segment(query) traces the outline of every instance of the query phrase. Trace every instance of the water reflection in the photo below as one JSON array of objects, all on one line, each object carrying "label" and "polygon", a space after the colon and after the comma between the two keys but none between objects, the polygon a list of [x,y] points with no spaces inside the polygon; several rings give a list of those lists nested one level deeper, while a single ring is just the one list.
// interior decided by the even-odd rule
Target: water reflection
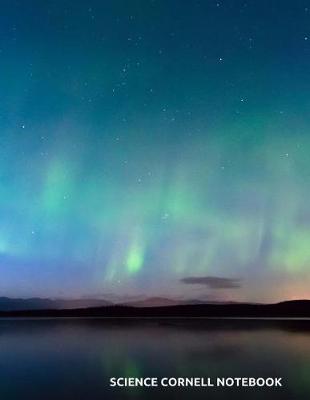
[{"label": "water reflection", "polygon": [[[0,320],[0,399],[8,400],[23,399],[81,399],[85,400],[110,399],[179,398],[224,399],[228,398],[245,399],[275,399],[310,398],[310,321],[304,321],[265,321],[259,323],[255,321],[175,321],[171,323],[164,321],[141,321],[123,322],[94,320]],[[177,376],[201,376],[214,378],[218,376],[278,376],[283,377],[285,388],[259,389],[243,389],[190,388],[183,389],[139,388],[115,389],[108,386],[110,376]]]}]

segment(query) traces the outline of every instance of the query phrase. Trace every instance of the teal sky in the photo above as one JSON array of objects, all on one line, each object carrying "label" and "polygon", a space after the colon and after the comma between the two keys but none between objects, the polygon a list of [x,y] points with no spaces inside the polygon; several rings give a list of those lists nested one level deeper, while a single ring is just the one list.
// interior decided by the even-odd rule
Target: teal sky
[{"label": "teal sky", "polygon": [[0,104],[0,294],[11,296],[48,296],[57,297],[150,295],[223,300],[268,301],[309,297],[310,271],[310,74],[310,4],[306,1],[171,1],[157,0],[135,1],[11,0],[3,2],[0,20],[1,93]]}]

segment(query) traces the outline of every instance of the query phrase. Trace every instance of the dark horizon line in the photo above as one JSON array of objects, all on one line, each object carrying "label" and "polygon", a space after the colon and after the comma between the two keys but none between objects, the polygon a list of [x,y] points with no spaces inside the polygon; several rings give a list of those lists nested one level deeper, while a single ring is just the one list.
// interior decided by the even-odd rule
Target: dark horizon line
[{"label": "dark horizon line", "polygon": [[98,307],[93,307],[66,309],[44,309],[0,311],[0,317],[53,317],[98,318],[242,318],[310,318],[310,300],[292,300],[271,304],[232,303],[220,304],[189,304],[154,307],[137,307],[126,305],[109,305]]},{"label": "dark horizon line", "polygon": [[0,296],[0,300],[25,301],[35,300],[50,301],[62,301],[66,302],[91,301],[106,302],[111,304],[109,305],[120,305],[124,304],[142,302],[150,300],[165,300],[175,302],[179,302],[183,304],[189,304],[194,301],[199,302],[199,304],[245,304],[268,305],[273,305],[287,302],[310,301],[310,297],[308,298],[288,299],[284,299],[272,302],[252,301],[224,300],[209,300],[199,299],[199,297],[185,298],[175,298],[167,296],[147,296],[141,295],[123,296],[126,298],[122,300],[120,295],[120,300],[115,300],[108,298],[111,296],[103,297],[92,296],[72,297],[44,297],[36,296],[22,297]]}]

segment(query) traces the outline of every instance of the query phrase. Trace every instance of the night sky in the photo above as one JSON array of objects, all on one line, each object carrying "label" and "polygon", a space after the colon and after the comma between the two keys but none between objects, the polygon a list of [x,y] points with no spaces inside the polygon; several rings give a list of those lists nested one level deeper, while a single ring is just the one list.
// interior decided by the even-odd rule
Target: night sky
[{"label": "night sky", "polygon": [[0,295],[72,297],[95,296],[162,296],[218,300],[267,301],[310,297],[310,2],[275,0],[178,1],[166,0],[109,0],[93,1],[61,0],[3,0],[1,4],[0,26],[1,88],[0,111]]}]

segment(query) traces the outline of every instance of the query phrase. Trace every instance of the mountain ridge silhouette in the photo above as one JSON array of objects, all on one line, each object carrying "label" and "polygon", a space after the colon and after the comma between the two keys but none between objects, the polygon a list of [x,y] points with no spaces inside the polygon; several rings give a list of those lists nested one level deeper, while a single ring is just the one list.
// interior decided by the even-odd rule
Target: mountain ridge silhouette
[{"label": "mountain ridge silhouette", "polygon": [[113,304],[97,307],[71,308],[61,309],[41,309],[0,311],[0,317],[66,317],[87,318],[91,317],[108,318],[310,318],[310,300],[293,300],[291,301],[283,301],[278,303],[270,304],[236,303],[221,303],[189,304],[169,305],[165,306],[135,307],[131,305],[121,304]]}]

